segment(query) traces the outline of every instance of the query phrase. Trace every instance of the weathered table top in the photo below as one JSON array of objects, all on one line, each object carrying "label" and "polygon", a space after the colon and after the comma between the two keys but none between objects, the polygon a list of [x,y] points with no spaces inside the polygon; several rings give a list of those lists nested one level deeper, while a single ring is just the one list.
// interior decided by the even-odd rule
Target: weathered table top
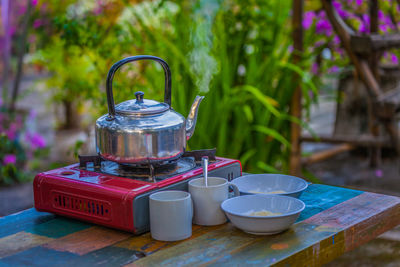
[{"label": "weathered table top", "polygon": [[309,266],[323,264],[387,231],[400,223],[400,198],[324,185],[311,185],[303,194],[301,198],[306,204],[306,208],[302,213],[296,224],[283,233],[272,236],[256,236],[245,233],[235,228],[229,222],[223,225],[210,227],[193,226],[193,236],[189,239],[178,242],[163,242],[152,240],[149,233],[138,236],[125,232],[110,229],[30,209],[16,214],[0,218],[0,266],[19,266],[23,265],[58,266],[66,265],[70,266],[113,265],[151,266],[210,265],[222,266],[243,265],[305,265]]}]

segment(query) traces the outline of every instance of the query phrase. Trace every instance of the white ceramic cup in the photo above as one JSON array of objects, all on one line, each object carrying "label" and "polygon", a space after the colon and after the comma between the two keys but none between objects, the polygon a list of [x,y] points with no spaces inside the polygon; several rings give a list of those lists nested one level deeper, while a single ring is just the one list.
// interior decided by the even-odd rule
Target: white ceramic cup
[{"label": "white ceramic cup", "polygon": [[162,191],[150,195],[149,199],[150,215],[150,229],[152,238],[163,241],[173,241],[182,240],[188,238],[192,235],[193,206],[190,193],[182,191]]},{"label": "white ceramic cup", "polygon": [[223,224],[227,221],[225,214],[220,207],[222,202],[228,198],[229,194],[229,186],[232,186],[234,191],[235,196],[239,196],[240,193],[236,185],[229,183],[226,179],[218,177],[208,177],[208,186],[206,187],[204,182],[204,178],[199,178],[191,180],[188,184],[190,193],[192,197],[194,208],[194,223],[199,225],[203,225],[207,226]]}]

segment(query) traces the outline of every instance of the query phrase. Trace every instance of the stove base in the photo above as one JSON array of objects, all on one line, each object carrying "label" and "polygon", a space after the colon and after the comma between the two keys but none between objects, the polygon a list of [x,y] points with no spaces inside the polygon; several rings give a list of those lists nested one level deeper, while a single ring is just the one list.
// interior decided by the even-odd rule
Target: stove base
[{"label": "stove base", "polygon": [[[202,170],[200,166],[189,172],[153,183],[127,178],[108,175],[80,169],[77,164],[38,174],[33,181],[35,208],[39,211],[44,211],[85,221],[92,223],[140,234],[149,231],[150,224],[149,219],[149,194],[164,190],[188,190],[188,181],[202,176]],[[238,160],[219,158],[216,162],[208,166],[210,176],[224,177],[230,181],[235,178],[241,176],[241,166]]]}]

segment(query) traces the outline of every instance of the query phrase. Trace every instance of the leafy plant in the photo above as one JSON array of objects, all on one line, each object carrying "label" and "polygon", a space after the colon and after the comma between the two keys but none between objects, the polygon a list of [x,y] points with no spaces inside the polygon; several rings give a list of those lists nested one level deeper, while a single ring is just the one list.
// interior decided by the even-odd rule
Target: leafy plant
[{"label": "leafy plant", "polygon": [[[172,73],[172,107],[181,113],[186,115],[196,94],[207,95],[201,105],[195,134],[189,142],[189,149],[196,149],[217,147],[217,155],[241,159],[245,171],[287,171],[290,129],[290,122],[303,123],[288,115],[293,89],[297,86],[292,78],[295,73],[300,74],[305,96],[304,107],[306,111],[313,98],[308,93],[318,94],[311,74],[303,70],[312,68],[310,58],[306,55],[298,66],[291,63],[291,54],[290,1],[255,1],[221,0],[217,1],[205,0],[189,1],[177,0],[173,1],[124,1],[125,6],[119,1],[108,1],[100,5],[86,5],[80,0],[65,8],[70,12],[60,12],[52,18],[51,38],[35,56],[35,63],[48,69],[54,74],[48,81],[49,87],[53,88],[54,100],[59,101],[67,99],[87,104],[85,109],[93,115],[93,120],[107,111],[104,84],[107,72],[113,62],[130,55],[149,54],[164,58],[170,66]],[[133,97],[134,92],[140,90],[145,91],[145,97],[162,101],[164,78],[161,68],[155,63],[144,62],[126,65],[114,77],[114,96],[116,103]]]},{"label": "leafy plant", "polygon": [[[38,34],[42,35],[46,32],[51,32],[50,36],[42,37],[47,40],[35,54],[32,61],[37,66],[43,67],[53,74],[47,81],[47,85],[52,94],[52,101],[64,105],[66,111],[65,120],[61,126],[65,128],[72,128],[79,127],[75,114],[80,110],[91,111],[91,109],[84,109],[82,104],[90,100],[97,100],[96,104],[105,105],[104,95],[101,91],[109,66],[125,52],[126,44],[121,39],[120,26],[116,25],[116,21],[123,7],[123,2],[111,1],[104,4],[91,5],[84,1],[69,1],[69,5],[64,6],[64,12],[59,11],[52,13],[51,7],[47,11],[50,18],[47,23],[43,22],[36,30]],[[59,1],[51,1],[51,6],[57,6]]]},{"label": "leafy plant", "polygon": [[[288,152],[290,147],[288,139],[290,130],[290,121],[296,120],[288,115],[291,96],[296,85],[292,82],[293,73],[300,73],[306,97],[311,88],[317,93],[309,74],[301,68],[310,63],[305,59],[301,66],[295,66],[290,63],[291,53],[291,42],[289,22],[290,3],[285,1],[222,1],[216,9],[213,1],[199,1],[193,6],[184,1],[172,2],[164,1],[151,7],[147,6],[134,5],[129,8],[135,19],[121,20],[121,24],[126,28],[137,49],[134,53],[153,54],[166,59],[172,69],[173,91],[172,106],[182,114],[186,114],[196,93],[206,94],[206,98],[201,104],[196,132],[189,142],[190,148],[195,149],[217,147],[218,155],[240,159],[247,171],[287,171]],[[148,67],[141,75],[145,76],[149,95],[160,100],[163,75]],[[210,75],[209,68],[213,69],[217,65],[209,84],[202,85],[205,76]],[[210,24],[210,33],[201,25]],[[205,61],[203,57],[211,57],[211,61]]]},{"label": "leafy plant", "polygon": [[30,179],[30,176],[27,171],[27,167],[34,170],[34,165],[36,165],[36,159],[47,153],[46,143],[42,136],[37,133],[25,128],[25,120],[27,119],[32,120],[34,117],[34,113],[26,114],[19,112],[10,114],[6,108],[0,104],[0,180],[0,184],[11,184],[17,182],[22,182]]}]

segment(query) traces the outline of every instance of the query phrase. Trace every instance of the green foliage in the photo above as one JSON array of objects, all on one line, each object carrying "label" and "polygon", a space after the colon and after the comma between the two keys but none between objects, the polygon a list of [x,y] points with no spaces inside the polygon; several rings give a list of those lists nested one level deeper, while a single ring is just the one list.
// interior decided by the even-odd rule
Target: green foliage
[{"label": "green foliage", "polygon": [[[12,140],[5,133],[0,133],[0,185],[9,185],[18,182],[23,182],[31,180],[34,177],[27,172],[26,167],[33,171],[39,167],[38,159],[42,157],[48,153],[48,149],[40,148],[41,149],[34,148],[29,144],[23,143],[20,139],[16,139]],[[8,162],[7,157],[11,157],[14,159]],[[28,156],[26,155],[33,152],[32,156]]]},{"label": "green foliage", "polygon": [[[4,133],[0,137],[0,158],[3,159],[7,155],[16,155],[16,162],[20,166],[26,159],[23,148],[18,142],[10,140]],[[25,180],[25,176],[23,172],[18,171],[16,164],[5,164],[0,163],[0,184],[11,184],[17,181],[21,181]]]},{"label": "green foliage", "polygon": [[27,169],[35,170],[38,166],[38,159],[49,151],[46,147],[46,143],[43,137],[28,127],[26,121],[33,121],[35,116],[34,113],[29,113],[23,110],[18,110],[11,112],[0,102],[0,185],[7,185],[19,182],[24,182],[34,177],[28,174]]},{"label": "green foliage", "polygon": [[[47,81],[47,85],[52,94],[52,101],[61,103],[65,101],[73,102],[81,104],[93,100],[91,108],[86,108],[85,111],[91,112],[95,115],[105,111],[105,105],[106,101],[103,86],[108,69],[113,62],[123,54],[127,52],[129,44],[124,40],[124,35],[121,31],[121,27],[115,23],[120,11],[115,11],[113,5],[108,7],[112,10],[108,12],[105,6],[102,14],[96,14],[88,7],[79,1],[73,1],[67,7],[66,5],[64,12],[55,12],[54,14],[49,10],[51,28],[46,30],[52,33],[50,37],[45,35],[46,42],[42,46],[34,55],[32,61],[37,66],[45,67],[52,75]],[[82,12],[65,12],[77,9]],[[39,28],[37,31],[42,34],[43,29]],[[108,14],[112,11],[118,14]],[[126,93],[124,96],[128,97]]]},{"label": "green foliage", "polygon": [[[291,42],[289,23],[290,2],[282,1],[224,1],[217,10],[211,25],[212,36],[203,35],[203,40],[193,40],[192,34],[197,31],[198,20],[196,6],[192,6],[185,2],[164,2],[160,5],[154,6],[150,13],[153,21],[157,18],[163,23],[149,23],[147,17],[137,5],[129,8],[136,20],[122,20],[121,24],[126,28],[142,54],[153,54],[164,58],[170,65],[173,77],[172,104],[175,109],[183,114],[187,114],[190,104],[197,93],[205,94],[206,98],[201,105],[195,134],[189,142],[190,149],[195,149],[217,147],[218,155],[240,159],[247,171],[287,171],[287,167],[291,118],[288,114],[292,92],[295,86],[292,79],[294,72],[304,77],[301,81],[307,94],[307,90],[317,91],[308,74],[302,70],[302,66],[294,66],[289,63],[291,54],[290,48]],[[192,66],[198,63],[192,60],[193,51],[207,45],[211,45],[210,54],[218,67],[214,75],[208,92],[198,84],[202,73]],[[143,73],[149,88],[146,92],[148,97],[162,99],[161,93],[163,75],[147,69]],[[159,11],[169,16],[158,16]],[[154,92],[155,84],[160,85]],[[206,67],[202,70],[207,73]]]},{"label": "green foliage", "polygon": [[78,159],[80,149],[81,149],[84,144],[85,143],[81,140],[77,140],[79,141],[76,141],[74,145],[69,149],[69,154],[71,154],[75,157],[74,158]]},{"label": "green foliage", "polygon": [[[286,172],[290,145],[290,122],[303,123],[289,116],[289,109],[292,93],[298,82],[294,82],[293,74],[301,74],[300,82],[304,87],[306,109],[311,101],[308,92],[318,93],[310,75],[306,70],[311,64],[306,56],[299,66],[291,64],[290,1],[271,0],[267,1],[213,1],[209,0],[183,1],[147,1],[121,6],[119,1],[108,1],[101,15],[94,15],[93,10],[87,9],[77,15],[58,13],[53,20],[54,33],[47,44],[37,53],[35,61],[54,73],[47,85],[54,88],[54,100],[71,99],[88,103],[88,110],[94,115],[93,120],[107,111],[104,84],[107,72],[112,63],[126,56],[144,54],[159,56],[167,61],[172,71],[172,107],[186,116],[197,93],[207,96],[201,105],[195,133],[189,143],[189,149],[196,149],[217,147],[217,155],[240,159],[246,171],[256,172],[265,171]],[[114,97],[116,102],[134,98],[133,93],[139,90],[145,91],[145,97],[162,101],[164,78],[161,68],[156,63],[143,62],[124,66],[114,77]],[[114,5],[118,6],[114,16],[107,16],[107,11]]]}]

